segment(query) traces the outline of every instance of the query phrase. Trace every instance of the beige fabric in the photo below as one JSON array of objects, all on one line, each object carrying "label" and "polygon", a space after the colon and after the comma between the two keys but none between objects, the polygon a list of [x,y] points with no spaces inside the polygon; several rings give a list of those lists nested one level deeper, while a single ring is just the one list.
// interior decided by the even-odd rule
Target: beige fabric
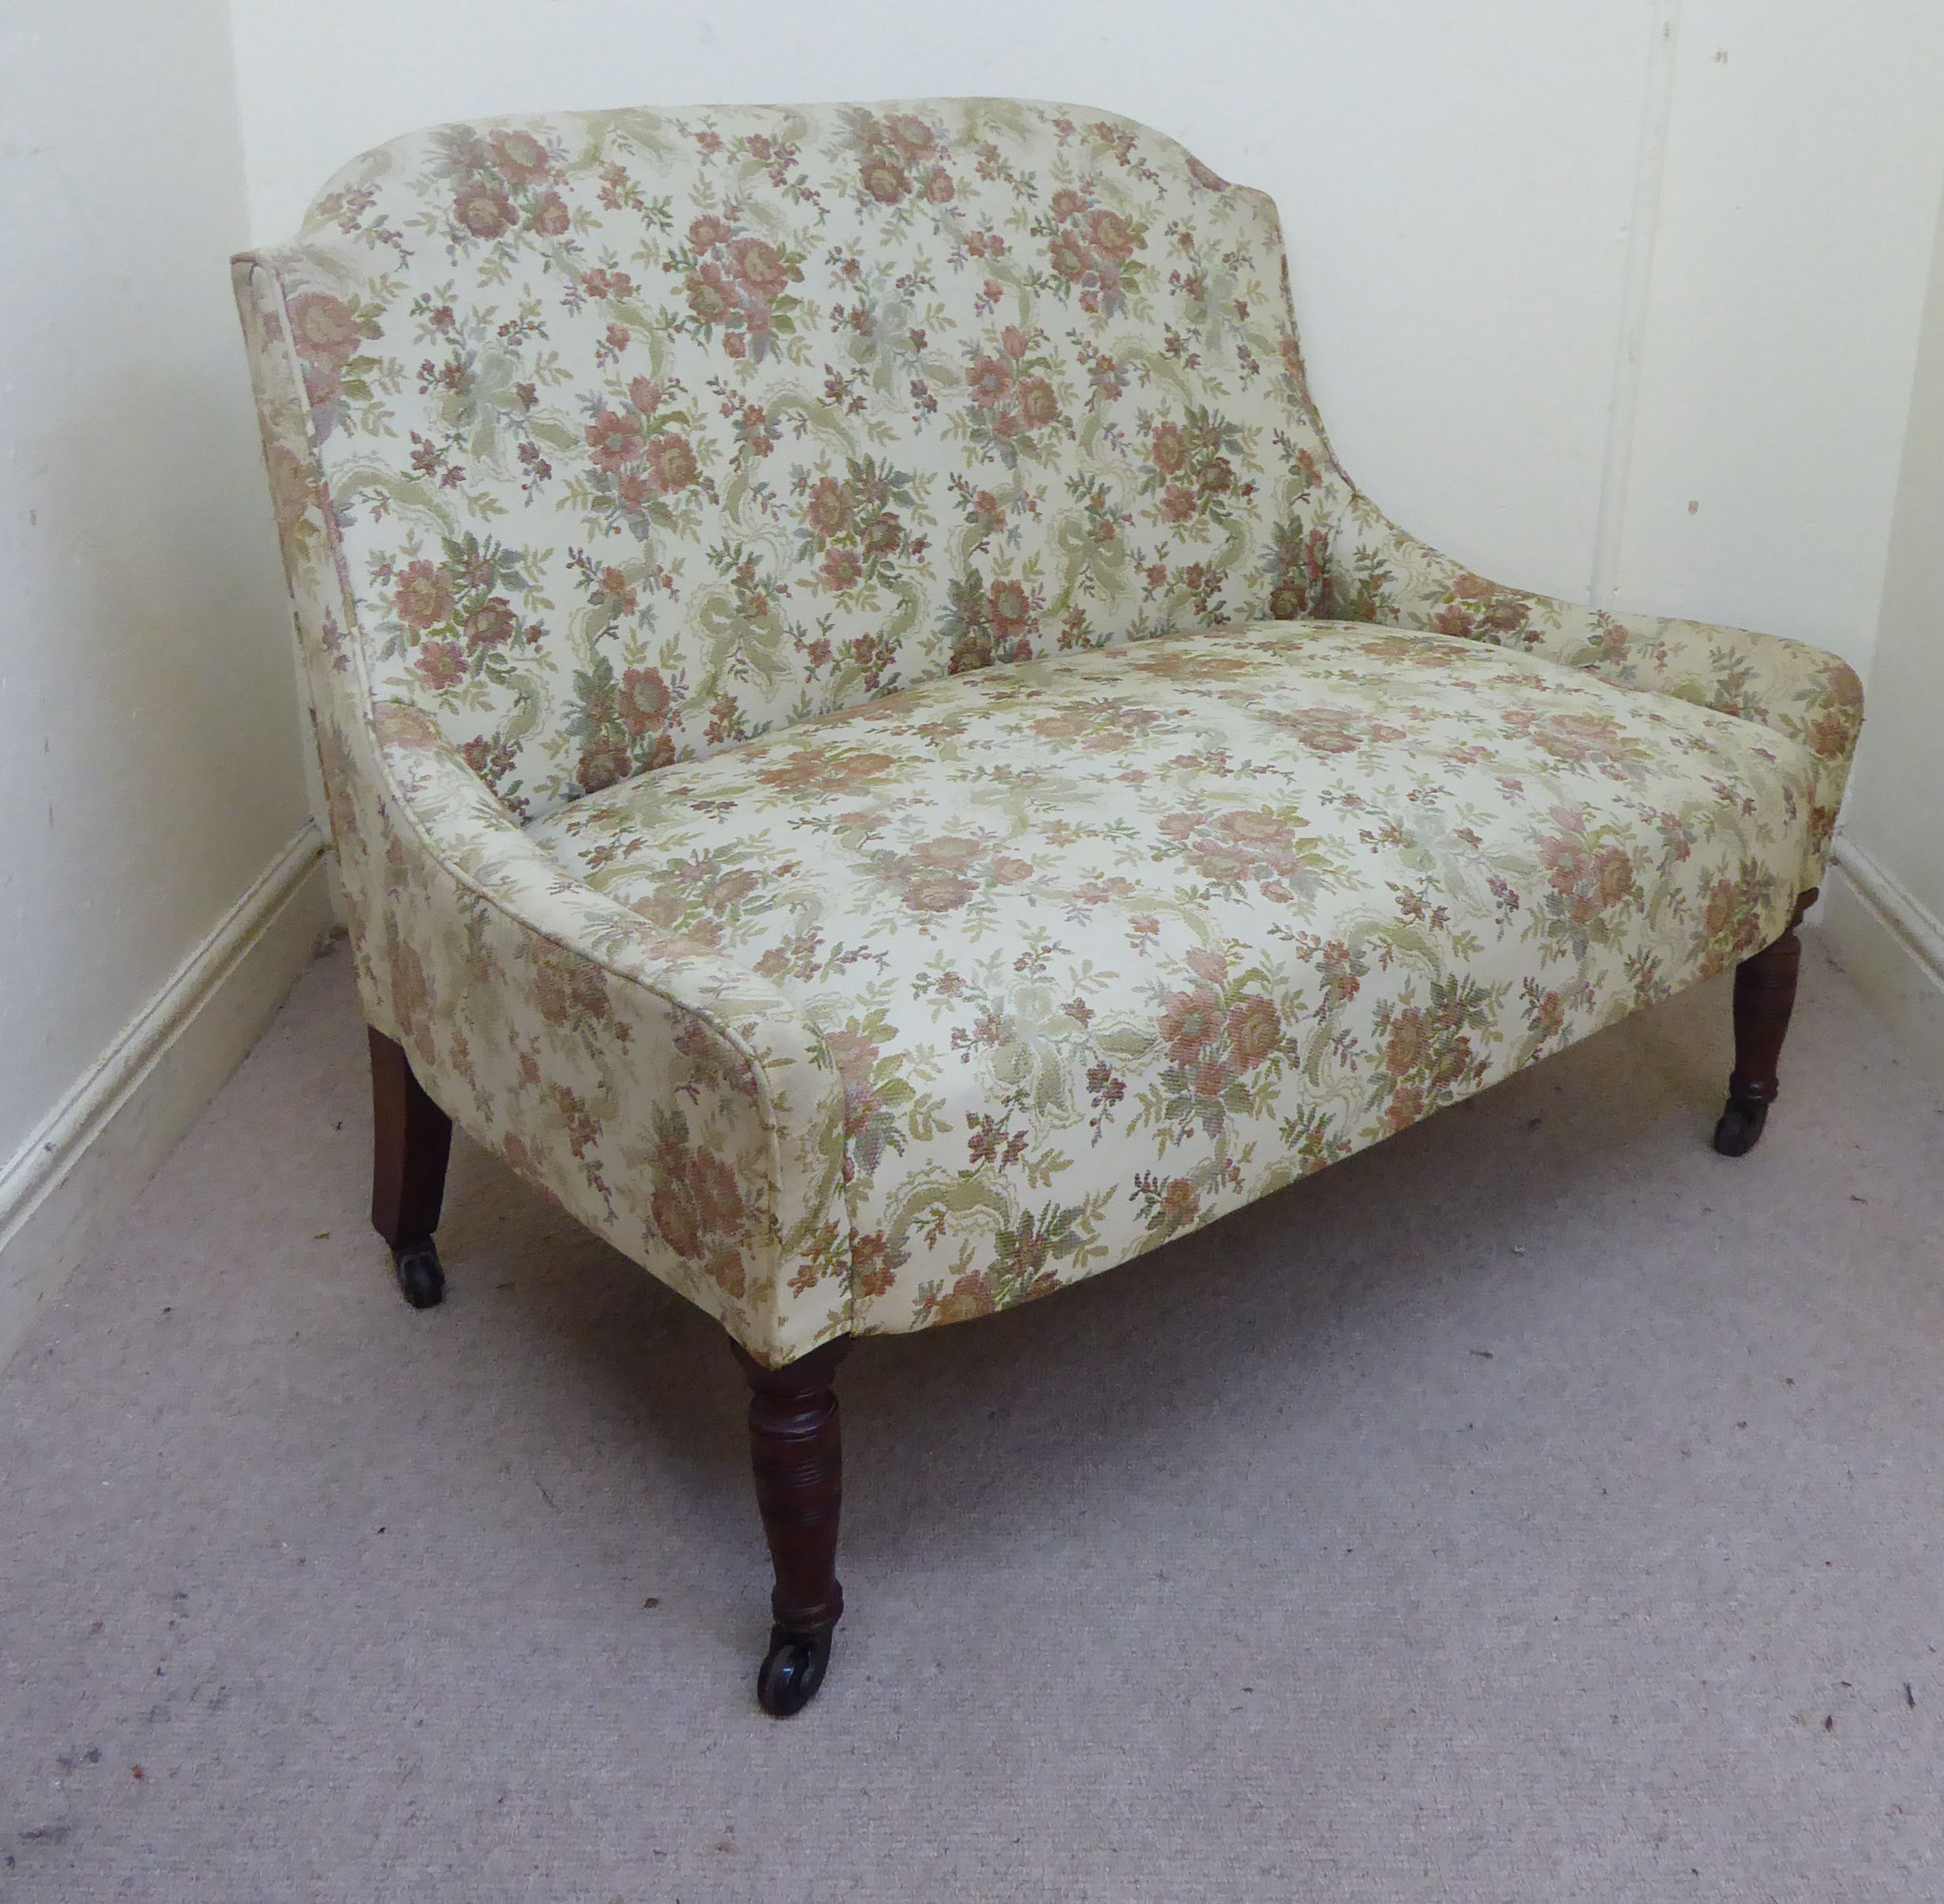
[{"label": "beige fabric", "polygon": [[591,795],[529,830],[551,856],[662,931],[757,973],[821,1035],[844,1079],[849,1267],[797,1278],[854,1334],[909,1329],[1006,1307],[1122,1260],[1354,1151],[1755,949],[1783,930],[1804,880],[1813,759],[1763,729],[1470,641],[1328,624],[1272,625],[960,676]]},{"label": "beige fabric", "polygon": [[[1273,208],[1131,122],[1020,101],[923,101],[903,106],[605,113],[432,129],[366,156],[333,183],[291,249],[239,260],[238,280],[365,1010],[463,1125],[772,1363],[850,1329],[905,1329],[1004,1306],[1116,1262],[1364,1144],[1765,942],[1820,867],[1861,711],[1853,676],[1831,656],[1760,636],[1593,616],[1486,584],[1391,529],[1336,468],[1305,390]],[[1298,622],[1316,613],[1429,629],[1416,636]]]}]

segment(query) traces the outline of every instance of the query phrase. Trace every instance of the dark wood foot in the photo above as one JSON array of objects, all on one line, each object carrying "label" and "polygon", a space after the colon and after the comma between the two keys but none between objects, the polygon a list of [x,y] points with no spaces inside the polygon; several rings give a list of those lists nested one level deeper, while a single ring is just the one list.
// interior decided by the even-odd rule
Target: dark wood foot
[{"label": "dark wood foot", "polygon": [[1729,1081],[1728,1102],[1714,1132],[1713,1147],[1724,1156],[1743,1156],[1754,1147],[1765,1126],[1769,1108],[1779,1095],[1777,1065],[1792,1012],[1802,950],[1796,929],[1818,892],[1813,888],[1800,896],[1788,929],[1779,939],[1737,967],[1734,990],[1736,1065]]},{"label": "dark wood foot", "polygon": [[758,1673],[758,1703],[774,1717],[792,1717],[816,1695],[828,1663],[831,1635],[844,1605],[835,1568],[841,1504],[841,1451],[838,1401],[831,1385],[837,1365],[852,1344],[842,1338],[781,1369],[764,1369],[737,1343],[730,1346],[752,1388],[749,1421],[756,1498],[775,1570],[771,1647]]},{"label": "dark wood foot", "polygon": [[444,1275],[432,1237],[441,1214],[451,1139],[451,1121],[418,1085],[401,1046],[373,1028],[369,1031],[373,1090],[373,1147],[372,1222],[391,1249],[399,1283],[407,1301],[416,1309],[437,1305],[444,1296]]}]

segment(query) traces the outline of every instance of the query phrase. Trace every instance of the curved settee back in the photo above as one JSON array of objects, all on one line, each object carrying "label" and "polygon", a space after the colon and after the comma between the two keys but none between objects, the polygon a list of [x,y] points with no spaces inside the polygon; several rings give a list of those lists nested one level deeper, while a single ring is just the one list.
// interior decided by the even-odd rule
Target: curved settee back
[{"label": "curved settee back", "polygon": [[355,623],[376,697],[415,705],[516,814],[531,821],[617,779],[951,672],[1188,629],[1319,612],[1340,491],[1303,380],[1275,207],[1265,194],[1226,184],[1164,136],[1095,110],[1011,101],[956,100],[892,105],[598,112],[441,126],[398,139],[352,163],[314,205],[295,247],[267,257],[281,282]]}]

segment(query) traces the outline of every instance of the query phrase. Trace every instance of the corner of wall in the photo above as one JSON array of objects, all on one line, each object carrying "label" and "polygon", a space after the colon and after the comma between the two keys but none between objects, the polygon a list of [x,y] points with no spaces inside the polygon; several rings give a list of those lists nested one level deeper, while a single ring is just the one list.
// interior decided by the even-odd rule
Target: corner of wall
[{"label": "corner of wall", "polygon": [[1918,1067],[1944,1078],[1944,926],[1869,853],[1846,836],[1839,839],[1818,911],[1820,925],[1841,967],[1854,981]]},{"label": "corner of wall", "polygon": [[152,1176],[249,1050],[333,928],[323,838],[309,822],[0,1172],[0,1369],[5,1365],[81,1261],[118,1224]]}]

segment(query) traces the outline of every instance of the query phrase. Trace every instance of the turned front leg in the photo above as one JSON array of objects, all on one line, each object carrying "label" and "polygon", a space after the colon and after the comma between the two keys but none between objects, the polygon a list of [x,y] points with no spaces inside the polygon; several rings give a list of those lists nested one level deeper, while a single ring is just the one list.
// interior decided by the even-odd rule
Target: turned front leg
[{"label": "turned front leg", "polygon": [[1734,988],[1735,1067],[1729,1080],[1728,1103],[1715,1132],[1714,1148],[1724,1155],[1740,1156],[1751,1149],[1762,1132],[1769,1106],[1779,1095],[1778,1061],[1791,1019],[1799,976],[1801,947],[1796,929],[1818,892],[1814,888],[1801,895],[1788,928],[1779,939],[1737,967]]},{"label": "turned front leg", "polygon": [[420,1086],[400,1046],[374,1028],[368,1028],[373,1088],[373,1153],[372,1210],[373,1225],[391,1249],[400,1288],[411,1306],[424,1309],[442,1300],[445,1276],[432,1239],[440,1217],[451,1141],[452,1122]]},{"label": "turned front leg", "polygon": [[835,1367],[852,1344],[842,1338],[781,1369],[764,1369],[737,1344],[730,1345],[752,1390],[749,1418],[756,1498],[774,1566],[773,1626],[769,1651],[758,1673],[758,1697],[764,1709],[775,1716],[792,1716],[815,1695],[828,1665],[832,1632],[843,1610],[843,1593],[835,1571],[842,1494],[839,1405],[831,1386]]}]

